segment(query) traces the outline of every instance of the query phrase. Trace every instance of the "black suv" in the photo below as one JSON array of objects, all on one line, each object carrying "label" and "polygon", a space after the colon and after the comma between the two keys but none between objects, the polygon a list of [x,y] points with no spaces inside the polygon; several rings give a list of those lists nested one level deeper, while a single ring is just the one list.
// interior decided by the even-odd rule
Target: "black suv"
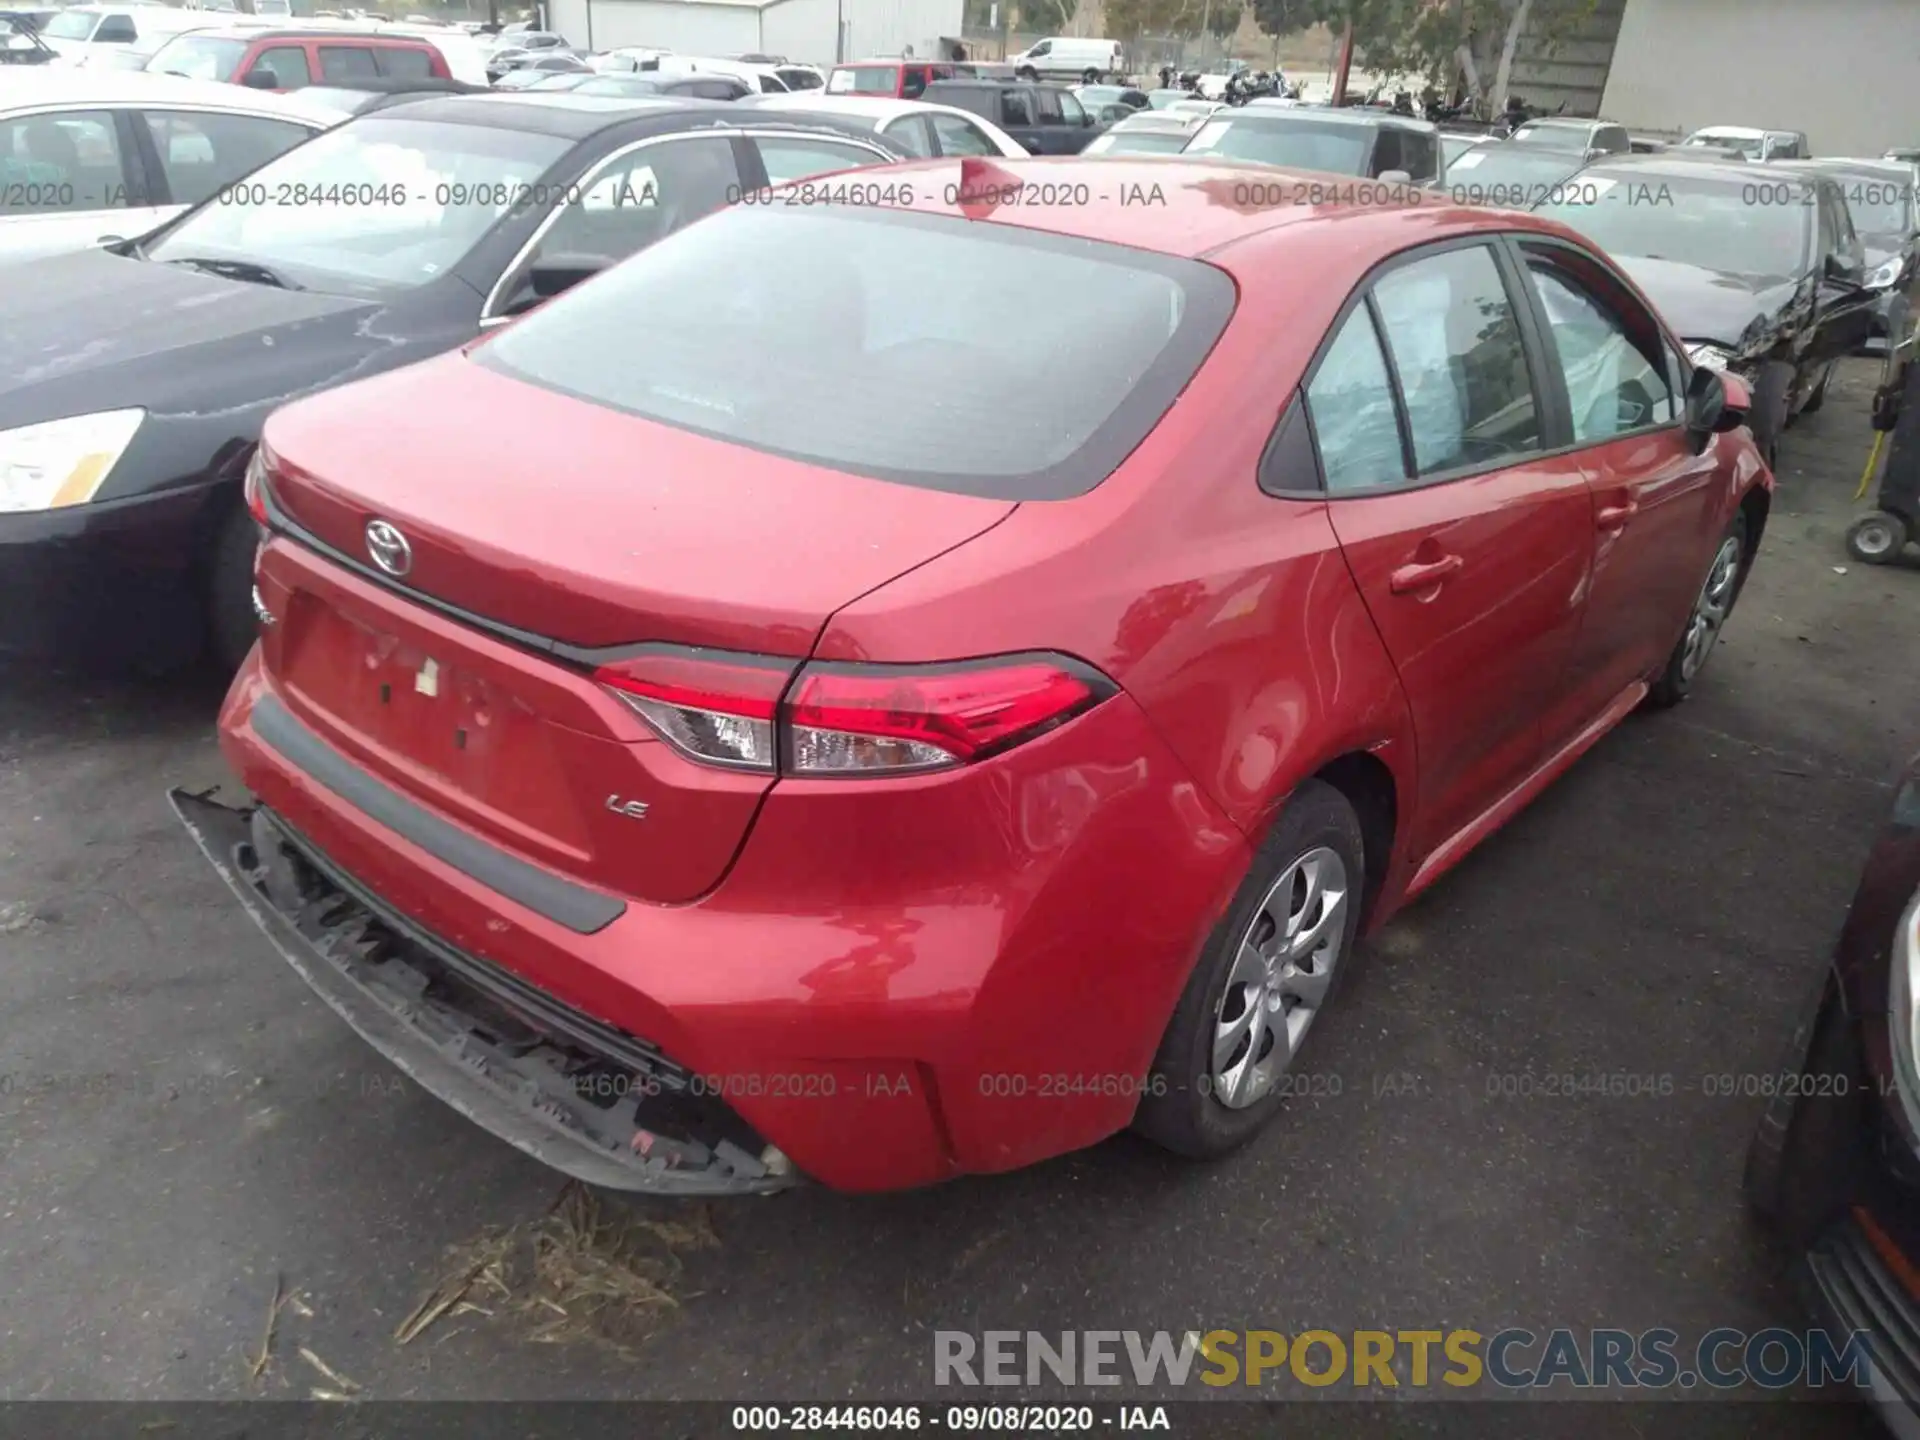
[{"label": "black suv", "polygon": [[1076,155],[1104,128],[1066,87],[1015,81],[968,78],[935,81],[927,85],[920,99],[966,110],[992,122],[1036,155]]}]

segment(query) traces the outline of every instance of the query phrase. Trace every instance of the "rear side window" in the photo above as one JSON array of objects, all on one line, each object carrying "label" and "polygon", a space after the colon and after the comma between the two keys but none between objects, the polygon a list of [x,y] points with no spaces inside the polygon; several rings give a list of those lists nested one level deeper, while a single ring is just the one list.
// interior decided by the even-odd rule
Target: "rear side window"
[{"label": "rear side window", "polygon": [[919,66],[907,66],[902,69],[900,93],[902,97],[911,99],[918,98],[924,93],[928,80],[926,68]]},{"label": "rear side window", "polygon": [[1398,421],[1394,411],[1391,382],[1369,306],[1362,304],[1353,310],[1307,386],[1307,402],[1326,487],[1332,495],[1403,483],[1406,477]]},{"label": "rear side window", "polygon": [[371,49],[324,44],[319,47],[322,77],[330,82],[375,77],[378,72]]},{"label": "rear side window", "polygon": [[591,402],[740,445],[859,474],[962,493],[1021,500],[1064,498],[1097,486],[1151,431],[1200,365],[1232,313],[1235,289],[1225,274],[1206,264],[1122,247],[939,216],[841,207],[731,207],[691,230],[670,236],[584,288],[550,301],[473,353],[473,361]]},{"label": "rear side window", "polygon": [[1009,126],[1031,127],[1037,124],[1030,96],[1026,93],[1018,91],[1002,92],[1004,123]]},{"label": "rear side window", "polygon": [[433,73],[432,58],[426,50],[412,47],[390,46],[379,49],[377,56],[383,74],[392,77],[415,79],[430,77]]},{"label": "rear side window", "polygon": [[1541,448],[1540,420],[1516,315],[1491,251],[1482,245],[1439,253],[1395,269],[1377,283],[1374,294],[1404,397],[1418,473],[1423,476],[1506,460]]}]

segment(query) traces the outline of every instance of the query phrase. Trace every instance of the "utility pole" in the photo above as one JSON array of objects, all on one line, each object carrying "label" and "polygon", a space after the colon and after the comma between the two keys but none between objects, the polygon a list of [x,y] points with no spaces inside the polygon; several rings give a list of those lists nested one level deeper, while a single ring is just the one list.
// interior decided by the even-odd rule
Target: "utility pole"
[{"label": "utility pole", "polygon": [[1335,107],[1343,106],[1346,102],[1347,89],[1352,60],[1354,36],[1352,22],[1348,21],[1342,38],[1336,72],[1334,76],[1331,103]]}]

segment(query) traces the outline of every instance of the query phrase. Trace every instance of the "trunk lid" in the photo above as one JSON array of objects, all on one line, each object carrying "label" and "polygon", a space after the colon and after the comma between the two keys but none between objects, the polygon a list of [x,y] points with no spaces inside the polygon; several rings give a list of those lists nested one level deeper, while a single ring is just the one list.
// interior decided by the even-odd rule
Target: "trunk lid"
[{"label": "trunk lid", "polygon": [[772,777],[697,764],[663,741],[591,677],[592,651],[664,643],[783,657],[796,669],[835,609],[994,526],[1014,505],[858,477],[744,449],[601,408],[502,376],[453,355],[302,401],[276,414],[266,429],[276,510],[323,546],[373,572],[367,525],[383,519],[406,536],[412,563],[398,583],[513,633],[463,622],[285,538],[269,547],[261,567],[262,596],[280,621],[265,632],[264,662],[295,716],[396,791],[531,862],[622,895],[664,903],[694,899],[722,877]]}]

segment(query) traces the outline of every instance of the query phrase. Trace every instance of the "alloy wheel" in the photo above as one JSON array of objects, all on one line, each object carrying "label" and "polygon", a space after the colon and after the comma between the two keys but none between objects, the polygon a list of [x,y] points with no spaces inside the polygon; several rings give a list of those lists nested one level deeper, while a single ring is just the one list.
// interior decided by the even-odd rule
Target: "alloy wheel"
[{"label": "alloy wheel", "polygon": [[1681,663],[1681,679],[1690,682],[1704,666],[1732,609],[1738,585],[1741,544],[1737,536],[1730,535],[1724,539],[1716,553],[1688,623]]},{"label": "alloy wheel", "polygon": [[1306,852],[1285,868],[1267,892],[1242,937],[1216,1013],[1210,1078],[1213,1095],[1230,1109],[1245,1109],[1271,1093],[1294,1059],[1307,1032],[1323,1005],[1344,946],[1350,889],[1345,863],[1333,849],[1321,847]]}]

